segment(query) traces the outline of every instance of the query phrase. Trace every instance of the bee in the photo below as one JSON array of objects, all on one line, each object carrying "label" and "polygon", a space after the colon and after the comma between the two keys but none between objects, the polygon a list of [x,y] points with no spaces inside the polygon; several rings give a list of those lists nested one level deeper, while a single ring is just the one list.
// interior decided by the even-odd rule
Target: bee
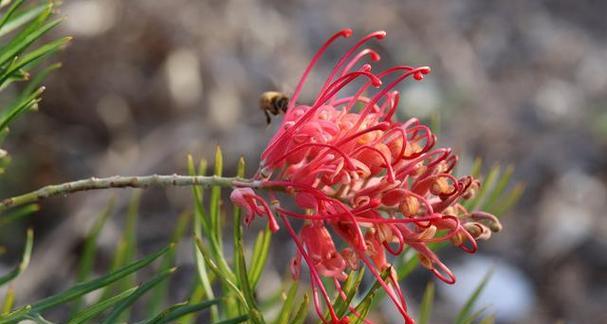
[{"label": "bee", "polygon": [[271,118],[270,114],[276,116],[281,113],[286,113],[289,102],[289,97],[285,94],[280,92],[272,91],[268,91],[263,93],[260,97],[260,109],[265,113],[268,126],[271,122]]}]

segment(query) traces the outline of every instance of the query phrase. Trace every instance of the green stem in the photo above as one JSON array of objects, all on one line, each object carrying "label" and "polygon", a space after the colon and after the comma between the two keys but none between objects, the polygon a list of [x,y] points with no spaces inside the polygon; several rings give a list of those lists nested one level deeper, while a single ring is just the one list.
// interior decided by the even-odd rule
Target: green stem
[{"label": "green stem", "polygon": [[233,177],[205,176],[187,176],[174,174],[172,175],[125,176],[116,176],[104,178],[92,178],[74,181],[61,184],[46,186],[32,192],[9,198],[0,201],[0,212],[13,207],[36,202],[46,198],[83,191],[116,188],[137,188],[160,187],[183,186],[192,186],[196,185],[208,188],[213,186],[228,187],[250,187],[255,188],[260,186],[260,182],[248,179]]}]

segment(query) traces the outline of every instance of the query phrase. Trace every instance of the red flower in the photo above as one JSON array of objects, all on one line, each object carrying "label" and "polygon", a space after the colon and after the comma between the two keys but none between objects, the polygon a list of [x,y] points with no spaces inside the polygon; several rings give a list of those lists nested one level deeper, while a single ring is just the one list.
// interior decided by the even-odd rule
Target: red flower
[{"label": "red flower", "polygon": [[[436,136],[415,118],[402,123],[394,119],[400,95],[392,89],[409,77],[419,81],[431,70],[427,67],[398,66],[373,74],[370,64],[362,62],[367,58],[372,62],[381,59],[374,50],[360,48],[370,40],[385,38],[385,32],[372,33],[361,39],[339,59],[311,105],[298,102],[299,96],[307,77],[328,46],[340,37],[349,37],[352,31],[345,29],[332,36],[318,51],[305,71],[291,99],[282,124],[263,153],[261,165],[256,177],[262,188],[269,190],[273,202],[272,211],[263,198],[250,189],[238,188],[232,195],[233,202],[246,209],[248,223],[255,215],[268,217],[272,230],[278,229],[272,213],[278,214],[299,249],[291,265],[293,276],[299,277],[302,258],[310,270],[315,308],[319,316],[323,318],[322,302],[327,306],[333,323],[344,320],[337,317],[321,278],[331,277],[338,291],[348,269],[357,269],[363,263],[383,287],[407,323],[412,323],[394,270],[386,281],[380,274],[391,266],[386,254],[399,255],[409,246],[417,251],[422,265],[435,273],[438,278],[449,283],[455,282],[455,276],[426,245],[433,242],[448,241],[472,254],[477,250],[476,240],[489,238],[491,231],[500,230],[499,222],[492,215],[481,212],[469,213],[458,201],[471,198],[480,183],[471,177],[456,178],[452,172],[458,158],[445,148],[435,149]],[[299,210],[290,210],[282,207],[277,195],[292,196]],[[354,85],[356,79],[366,79],[365,83],[354,89],[354,95],[340,95],[341,89]],[[331,232],[336,234],[348,247],[339,253]],[[291,224],[292,219],[304,220],[298,234]],[[377,88],[373,96],[362,95]]]}]

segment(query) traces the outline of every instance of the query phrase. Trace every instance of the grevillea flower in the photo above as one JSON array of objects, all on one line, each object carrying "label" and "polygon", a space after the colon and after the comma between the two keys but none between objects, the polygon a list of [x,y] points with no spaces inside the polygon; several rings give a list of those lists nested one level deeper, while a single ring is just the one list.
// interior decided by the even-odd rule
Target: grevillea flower
[{"label": "grevillea flower", "polygon": [[[236,188],[232,194],[232,201],[246,210],[245,222],[250,223],[255,216],[267,217],[272,231],[280,230],[275,217],[280,218],[297,247],[297,252],[291,263],[292,275],[298,279],[303,259],[309,269],[315,309],[319,317],[324,320],[323,303],[327,308],[333,323],[347,322],[347,318],[338,318],[321,278],[332,278],[337,291],[345,298],[340,283],[347,278],[347,271],[365,266],[381,285],[407,323],[414,323],[407,311],[406,303],[388,256],[402,254],[407,247],[416,250],[421,264],[446,283],[455,283],[455,276],[429,247],[429,243],[448,241],[471,254],[477,250],[477,240],[490,238],[491,233],[500,230],[501,226],[494,216],[484,212],[469,212],[459,203],[473,196],[481,183],[470,176],[457,178],[451,173],[458,159],[449,148],[435,148],[436,136],[415,118],[402,122],[395,119],[400,94],[393,89],[406,79],[422,80],[431,70],[427,67],[396,66],[376,73],[368,62],[378,61],[380,57],[374,50],[361,47],[373,39],[384,39],[385,32],[374,32],[362,38],[339,59],[311,104],[300,103],[298,99],[308,76],[329,45],[337,39],[351,37],[351,30],[345,29],[335,34],[323,45],[310,62],[292,96],[282,123],[263,153],[260,168],[255,177],[260,188],[268,192],[271,203],[250,188]],[[298,229],[291,223],[295,220],[301,223]],[[351,95],[340,94],[347,87]],[[381,275],[387,271],[389,275],[384,281]],[[290,196],[292,203],[285,202]],[[283,205],[296,206],[288,209]]]}]

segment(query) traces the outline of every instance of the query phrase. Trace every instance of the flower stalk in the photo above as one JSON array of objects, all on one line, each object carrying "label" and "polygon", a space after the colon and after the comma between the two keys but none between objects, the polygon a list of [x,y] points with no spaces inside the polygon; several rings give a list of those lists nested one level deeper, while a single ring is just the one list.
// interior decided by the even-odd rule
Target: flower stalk
[{"label": "flower stalk", "polygon": [[144,176],[116,176],[101,178],[94,177],[60,184],[46,186],[34,191],[25,194],[4,199],[0,203],[0,212],[4,211],[10,208],[36,202],[51,197],[64,195],[84,191],[117,188],[141,188],[160,187],[183,186],[201,186],[205,188],[209,188],[214,186],[234,188],[235,187],[245,187],[256,188],[260,186],[260,182],[253,180],[235,177],[205,176],[190,176],[174,174],[172,175],[161,175],[156,174]]}]

